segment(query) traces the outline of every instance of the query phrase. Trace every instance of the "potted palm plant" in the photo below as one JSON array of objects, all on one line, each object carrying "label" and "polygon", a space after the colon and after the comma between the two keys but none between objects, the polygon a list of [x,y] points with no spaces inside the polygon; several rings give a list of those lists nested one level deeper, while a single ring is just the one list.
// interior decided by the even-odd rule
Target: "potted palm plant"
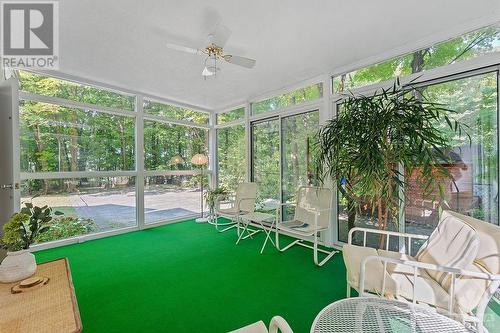
[{"label": "potted palm plant", "polygon": [[[368,207],[376,218],[379,229],[386,229],[390,220],[397,225],[399,205],[403,202],[411,184],[405,180],[405,175],[416,175],[415,183],[424,190],[423,197],[429,197],[438,194],[439,198],[431,198],[443,204],[445,198],[443,185],[447,182],[454,182],[453,177],[444,165],[450,161],[450,147],[447,135],[435,125],[439,123],[446,123],[452,131],[460,135],[467,134],[462,129],[463,125],[449,117],[455,112],[444,105],[427,100],[416,87],[403,88],[397,79],[392,87],[378,92],[370,96],[356,95],[351,92],[344,96],[337,115],[320,130],[316,165],[319,179],[322,183],[328,178],[336,181],[336,185],[346,201],[349,230],[353,227],[357,212]],[[382,236],[379,242],[385,241]]]},{"label": "potted palm plant", "polygon": [[36,270],[36,264],[34,255],[29,251],[30,245],[34,243],[37,237],[49,230],[48,224],[52,219],[52,214],[57,215],[64,215],[58,211],[53,211],[49,206],[38,207],[29,202],[17,213],[15,213],[3,227],[4,233],[0,243],[8,251],[7,256],[2,262],[0,266],[0,282],[7,283],[22,280],[34,274]]}]

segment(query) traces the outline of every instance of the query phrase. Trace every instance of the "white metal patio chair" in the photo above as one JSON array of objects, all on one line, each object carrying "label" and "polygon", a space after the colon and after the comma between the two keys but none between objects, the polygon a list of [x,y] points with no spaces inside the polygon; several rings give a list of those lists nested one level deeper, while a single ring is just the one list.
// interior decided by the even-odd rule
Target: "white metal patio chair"
[{"label": "white metal patio chair", "polygon": [[[348,243],[342,250],[347,270],[347,297],[352,287],[362,296],[375,293],[380,295],[430,306],[443,313],[463,322],[474,325],[477,331],[486,332],[483,323],[485,310],[490,300],[500,285],[500,227],[451,211],[444,211],[434,232],[429,236],[418,235],[362,228],[354,228],[349,232]],[[365,246],[367,233],[385,234],[385,249],[376,250]],[[407,240],[406,253],[389,251],[389,237]],[[412,239],[427,239],[414,258],[411,254]],[[353,234],[357,232],[363,233],[363,246],[352,245]]]},{"label": "white metal patio chair", "polygon": [[[331,225],[332,195],[332,191],[327,188],[302,186],[298,190],[296,196],[295,212],[293,220],[280,222],[276,226],[276,247],[283,252],[295,245],[300,245],[308,248],[313,249],[313,260],[316,265],[321,266],[325,264],[334,254],[339,252],[334,250],[330,251],[318,248],[318,234],[329,229]],[[279,237],[280,231],[288,235],[298,238],[283,248],[279,248]],[[327,255],[323,260],[319,261],[318,256],[318,251]],[[313,245],[307,244],[306,239],[314,244]]]},{"label": "white metal patio chair", "polygon": [[[212,223],[219,232],[224,232],[229,230],[238,226],[239,216],[250,213],[255,210],[255,206],[257,190],[257,184],[253,182],[244,182],[237,185],[238,186],[233,200],[226,201],[223,203],[230,206],[227,208],[220,208],[220,202],[216,203],[215,216]],[[219,222],[217,217],[224,217],[230,220],[229,222]],[[224,229],[219,229],[221,227]],[[238,234],[239,236],[239,229]]]},{"label": "white metal patio chair", "polygon": [[259,321],[236,330],[229,332],[230,333],[278,333],[278,330],[283,333],[293,333],[293,332],[286,320],[280,316],[274,316],[271,320],[269,326],[269,331],[266,327],[263,321]]}]

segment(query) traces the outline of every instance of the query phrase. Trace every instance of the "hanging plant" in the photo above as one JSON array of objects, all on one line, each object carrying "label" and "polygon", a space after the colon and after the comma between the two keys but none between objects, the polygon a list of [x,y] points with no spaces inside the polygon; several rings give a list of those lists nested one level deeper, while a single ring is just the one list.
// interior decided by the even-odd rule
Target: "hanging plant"
[{"label": "hanging plant", "polygon": [[410,185],[405,179],[404,174],[416,176],[415,183],[423,189],[423,196],[444,203],[445,199],[444,181],[455,183],[453,177],[444,164],[451,163],[451,147],[447,135],[435,124],[446,123],[450,130],[459,135],[469,135],[463,130],[465,125],[451,119],[450,115],[457,112],[449,109],[444,105],[427,100],[416,87],[403,88],[397,79],[391,88],[382,90],[370,96],[356,95],[351,92],[345,95],[336,117],[331,120],[319,131],[318,149],[316,165],[319,179],[322,183],[328,178],[336,180],[338,188],[347,201],[348,223],[349,230],[353,227],[356,214],[360,209],[371,208],[372,216],[376,216],[379,228],[386,230],[389,220],[397,225],[399,205],[404,201]]}]

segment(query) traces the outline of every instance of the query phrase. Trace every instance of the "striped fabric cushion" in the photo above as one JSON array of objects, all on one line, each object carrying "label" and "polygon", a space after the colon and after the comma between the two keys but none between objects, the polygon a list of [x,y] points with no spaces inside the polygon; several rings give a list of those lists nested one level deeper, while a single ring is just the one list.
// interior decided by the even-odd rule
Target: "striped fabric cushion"
[{"label": "striped fabric cushion", "polygon": [[[475,229],[464,221],[446,211],[444,211],[437,227],[426,242],[419,251],[416,256],[417,261],[432,264],[451,267],[461,269],[465,268],[473,263],[477,255],[479,247],[479,238]],[[426,270],[429,276],[436,280],[444,289],[449,285],[450,274],[433,270]]]}]

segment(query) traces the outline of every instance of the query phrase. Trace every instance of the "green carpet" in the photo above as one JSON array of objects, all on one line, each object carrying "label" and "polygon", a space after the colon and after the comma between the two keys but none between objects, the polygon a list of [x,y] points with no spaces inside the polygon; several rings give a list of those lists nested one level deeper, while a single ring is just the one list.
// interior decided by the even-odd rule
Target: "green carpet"
[{"label": "green carpet", "polygon": [[[283,254],[268,245],[263,255],[258,254],[265,236],[260,234],[235,245],[236,236],[235,231],[220,234],[215,231],[213,226],[188,221],[155,228],[38,252],[36,256],[38,263],[64,257],[69,259],[85,333],[98,332],[181,332],[217,333],[228,331],[262,319],[267,325],[273,315],[280,315],[286,318],[295,333],[308,332],[315,316],[326,305],[345,296],[345,270],[341,254],[337,254],[321,268],[315,266],[312,261],[312,251],[301,247],[294,247]],[[492,300],[486,312],[485,323],[491,333],[500,327],[500,304]]]},{"label": "green carpet", "polygon": [[213,226],[187,221],[155,228],[48,250],[37,252],[36,257],[39,263],[63,257],[69,259],[84,329],[84,333],[99,332],[200,332],[207,333],[228,331],[262,319],[267,325],[273,315],[280,315],[287,319],[295,333],[308,332],[315,316],[326,305],[345,296],[345,270],[341,254],[337,254],[321,268],[315,266],[312,260],[312,251],[301,247],[295,247],[282,254],[269,245],[263,254],[258,254],[265,236],[260,234],[235,245],[235,232],[217,233]]}]

